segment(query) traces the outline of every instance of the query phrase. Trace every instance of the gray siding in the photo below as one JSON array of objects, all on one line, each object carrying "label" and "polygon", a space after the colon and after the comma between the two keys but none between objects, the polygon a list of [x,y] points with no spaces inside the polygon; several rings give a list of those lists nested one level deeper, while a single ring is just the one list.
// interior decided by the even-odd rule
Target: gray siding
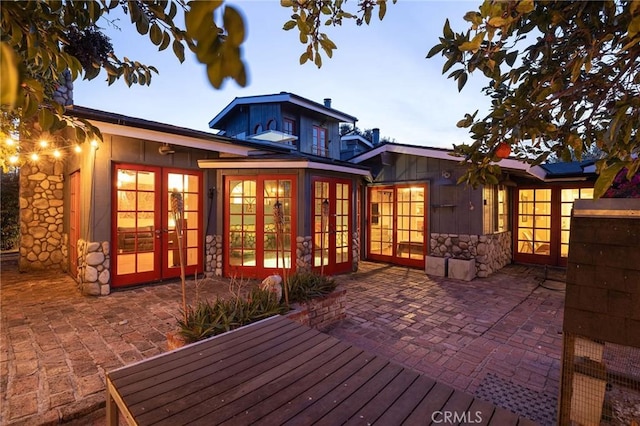
[{"label": "gray siding", "polygon": [[[483,209],[482,188],[474,189],[464,184],[456,185],[456,181],[465,171],[464,167],[457,164],[457,160],[444,160],[401,154],[388,154],[381,171],[375,178],[375,182],[385,182],[392,183],[418,181],[429,182],[429,201],[428,220],[430,232],[461,234],[483,234]],[[451,172],[451,184],[443,184],[441,174],[446,171]]]}]

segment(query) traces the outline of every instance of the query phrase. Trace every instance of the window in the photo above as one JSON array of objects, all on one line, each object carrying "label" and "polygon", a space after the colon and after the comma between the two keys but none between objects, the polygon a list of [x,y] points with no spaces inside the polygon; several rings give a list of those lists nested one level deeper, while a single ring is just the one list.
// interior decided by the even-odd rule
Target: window
[{"label": "window", "polygon": [[254,130],[253,134],[257,134],[263,132],[263,128],[262,124],[259,124],[254,127]]},{"label": "window", "polygon": [[284,118],[283,121],[283,132],[291,135],[295,135],[295,124],[294,120],[288,118]]},{"label": "window", "polygon": [[483,190],[483,197],[484,201],[483,212],[483,233],[488,234],[500,232],[504,232],[508,230],[508,208],[507,189],[502,185],[495,187],[496,186],[486,185]]},{"label": "window", "polygon": [[276,127],[276,121],[274,119],[270,119],[267,124],[267,129],[270,130],[277,130]]},{"label": "window", "polygon": [[319,156],[328,157],[329,155],[329,150],[327,136],[327,129],[317,126],[313,126],[312,153]]},{"label": "window", "polygon": [[561,189],[561,257],[568,257],[569,240],[571,216],[574,201],[577,199],[593,199],[593,188],[573,188],[569,189]]}]

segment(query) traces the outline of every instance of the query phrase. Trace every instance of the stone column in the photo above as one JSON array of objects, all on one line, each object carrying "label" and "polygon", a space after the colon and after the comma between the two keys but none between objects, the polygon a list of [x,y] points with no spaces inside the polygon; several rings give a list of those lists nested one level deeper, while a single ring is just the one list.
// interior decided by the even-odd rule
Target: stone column
[{"label": "stone column", "polygon": [[65,243],[67,237],[63,230],[63,210],[64,166],[61,161],[45,158],[38,162],[25,164],[20,170],[20,244],[19,271],[54,269],[67,271],[68,265],[68,249]]},{"label": "stone column", "polygon": [[301,271],[310,271],[312,267],[312,253],[313,245],[311,236],[298,236],[296,239],[296,270]]}]

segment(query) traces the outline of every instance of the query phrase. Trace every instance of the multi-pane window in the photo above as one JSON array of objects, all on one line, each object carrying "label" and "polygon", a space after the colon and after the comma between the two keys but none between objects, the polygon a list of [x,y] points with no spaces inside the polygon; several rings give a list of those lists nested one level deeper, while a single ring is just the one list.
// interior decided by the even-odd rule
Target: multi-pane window
[{"label": "multi-pane window", "polygon": [[508,230],[508,210],[507,189],[503,186],[496,186],[486,185],[483,190],[483,197],[484,201],[483,210],[483,229],[485,234],[489,234],[497,232],[503,232]]},{"label": "multi-pane window", "polygon": [[523,253],[545,255],[550,255],[551,241],[551,189],[521,189],[519,191],[518,210],[519,208],[518,223],[517,248],[518,253]]},{"label": "multi-pane window", "polygon": [[327,129],[319,126],[313,126],[312,153],[319,156],[328,157],[329,153],[327,135]]},{"label": "multi-pane window", "polygon": [[295,135],[295,124],[294,120],[288,118],[284,118],[283,121],[283,132],[287,134],[294,135]]},{"label": "multi-pane window", "polygon": [[570,226],[571,213],[575,199],[593,199],[593,188],[573,188],[571,189],[561,189],[561,244],[560,249],[562,257],[568,257]]}]

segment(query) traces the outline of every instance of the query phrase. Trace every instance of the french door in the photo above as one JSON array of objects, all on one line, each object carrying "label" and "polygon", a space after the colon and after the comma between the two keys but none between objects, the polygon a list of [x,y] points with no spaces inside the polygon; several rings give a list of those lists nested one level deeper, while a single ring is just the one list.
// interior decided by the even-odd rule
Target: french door
[{"label": "french door", "polygon": [[351,180],[324,178],[312,178],[313,203],[312,207],[313,227],[313,267],[318,271],[331,275],[351,271],[352,265],[351,225],[352,221],[351,210],[351,201],[352,185]]},{"label": "french door", "polygon": [[517,188],[516,219],[514,237],[514,260],[518,262],[542,264],[558,266],[566,266],[567,262],[571,212],[575,199],[593,199],[593,188],[587,187],[576,187],[572,188],[562,187],[546,188]]},{"label": "french door", "polygon": [[290,270],[295,263],[296,220],[296,176],[288,175],[263,175],[259,176],[226,176],[225,181],[225,211],[224,224],[225,236],[224,252],[226,275],[248,278],[263,278],[269,274],[282,273],[283,268]]},{"label": "french door", "polygon": [[426,236],[428,232],[427,219],[427,189],[426,184],[415,184],[411,185],[377,186],[369,188],[368,231],[368,258],[408,266],[423,267],[427,246]]},{"label": "french door", "polygon": [[[113,217],[112,224],[112,286],[121,287],[172,278],[180,276],[181,268],[181,257],[187,276],[202,270],[202,196],[202,173],[195,171],[135,165],[115,164],[113,173],[114,179],[112,195]],[[171,206],[171,195],[174,191],[182,197],[184,214],[181,218],[173,213]],[[177,231],[176,220],[182,221],[182,234]]]}]

